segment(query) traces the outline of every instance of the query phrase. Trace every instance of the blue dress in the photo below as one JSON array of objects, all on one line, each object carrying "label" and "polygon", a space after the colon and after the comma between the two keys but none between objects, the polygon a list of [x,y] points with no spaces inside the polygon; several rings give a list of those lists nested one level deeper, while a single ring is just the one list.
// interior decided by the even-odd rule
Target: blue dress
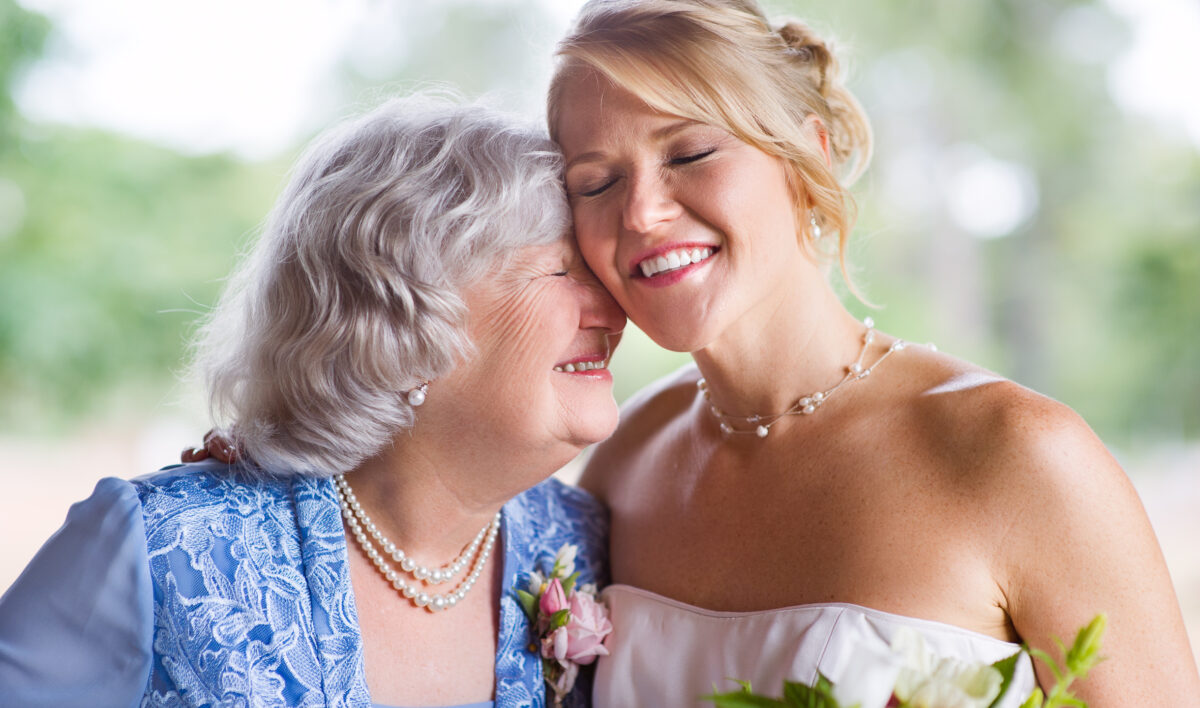
[{"label": "blue dress", "polygon": [[[173,466],[136,480],[102,479],[90,498],[73,506],[63,527],[51,537],[0,601],[0,705],[13,708],[34,706],[371,706],[364,675],[362,646],[339,507],[332,480],[303,478],[252,480],[237,476],[237,468],[210,461]],[[577,544],[581,582],[606,583],[607,517],[603,507],[586,493],[551,479],[517,496],[502,507],[501,539],[504,554],[496,669],[495,708],[545,705],[540,657],[530,649],[529,625],[513,593],[534,570],[547,570],[562,543]],[[572,698],[586,700],[591,681],[578,683]]]}]

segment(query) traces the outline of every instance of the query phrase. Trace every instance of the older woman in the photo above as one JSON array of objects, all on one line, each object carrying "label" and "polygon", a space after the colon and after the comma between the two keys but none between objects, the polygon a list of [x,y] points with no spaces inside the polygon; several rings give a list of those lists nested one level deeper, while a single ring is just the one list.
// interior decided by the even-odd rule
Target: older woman
[{"label": "older woman", "polygon": [[[592,269],[638,326],[666,349],[691,352],[696,364],[650,387],[626,406],[618,432],[595,451],[581,482],[610,506],[613,585],[606,592],[615,629],[593,693],[598,705],[691,705],[729,677],[751,680],[758,690],[777,691],[783,678],[812,682],[819,671],[837,680],[859,680],[848,668],[861,648],[915,632],[936,656],[987,663],[1016,652],[1022,642],[1049,649],[1101,611],[1109,613],[1103,663],[1077,689],[1093,708],[1136,705],[1200,706],[1200,685],[1169,576],[1142,506],[1124,473],[1083,421],[1066,407],[966,362],[883,333],[849,315],[826,279],[827,266],[843,256],[852,223],[847,186],[864,169],[871,150],[868,120],[840,79],[833,50],[802,22],[770,23],[753,0],[592,0],[560,47],[561,61],[550,90],[549,125],[566,159],[565,178],[580,248]],[[1003,705],[1019,705],[1035,680],[1026,661]],[[1046,666],[1036,670],[1043,686],[1055,683]]]},{"label": "older woman", "polygon": [[529,624],[512,591],[519,578],[551,562],[564,543],[578,546],[579,583],[602,581],[606,543],[604,510],[585,493],[546,479],[587,445],[609,436],[618,420],[606,364],[625,316],[583,264],[570,237],[558,156],[543,136],[490,112],[433,100],[393,101],[321,137],[303,156],[254,251],[242,266],[202,335],[198,362],[210,381],[213,407],[247,455],[245,463],[190,463],[130,481],[105,479],[79,504],[0,602],[0,703],[6,706],[180,705],[361,706],[541,705],[543,698],[541,658],[530,647]]}]

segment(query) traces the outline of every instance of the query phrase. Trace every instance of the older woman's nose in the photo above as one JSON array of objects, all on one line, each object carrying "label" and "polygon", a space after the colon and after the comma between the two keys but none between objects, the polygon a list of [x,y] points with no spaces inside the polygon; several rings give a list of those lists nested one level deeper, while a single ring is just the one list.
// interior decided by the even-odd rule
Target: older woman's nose
[{"label": "older woman's nose", "polygon": [[623,214],[623,224],[626,229],[638,233],[648,233],[657,225],[674,219],[681,213],[682,208],[660,176],[653,171],[648,170],[631,174],[627,179],[626,193]]},{"label": "older woman's nose", "polygon": [[585,300],[581,313],[580,329],[599,328],[604,329],[610,332],[618,332],[624,329],[626,322],[626,314],[610,293],[604,287],[596,277],[589,272],[585,284]]}]

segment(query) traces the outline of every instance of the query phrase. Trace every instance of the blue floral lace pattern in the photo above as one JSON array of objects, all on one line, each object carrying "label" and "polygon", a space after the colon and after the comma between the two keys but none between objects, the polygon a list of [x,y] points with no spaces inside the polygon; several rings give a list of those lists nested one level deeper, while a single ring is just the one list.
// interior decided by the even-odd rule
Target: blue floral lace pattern
[{"label": "blue floral lace pattern", "polygon": [[[371,704],[363,671],[362,647],[350,578],[346,543],[334,487],[329,479],[246,480],[236,477],[236,468],[206,463],[168,468],[133,482],[142,502],[155,607],[154,661],[142,706],[367,706]],[[512,592],[515,583],[522,587],[529,572],[545,563],[564,542],[578,544],[582,582],[606,582],[607,519],[601,506],[585,493],[550,480],[518,496],[504,506],[502,529],[504,564],[496,670],[496,707],[544,705],[540,659],[529,647],[529,625]],[[588,682],[580,682],[578,696],[586,701]]]}]

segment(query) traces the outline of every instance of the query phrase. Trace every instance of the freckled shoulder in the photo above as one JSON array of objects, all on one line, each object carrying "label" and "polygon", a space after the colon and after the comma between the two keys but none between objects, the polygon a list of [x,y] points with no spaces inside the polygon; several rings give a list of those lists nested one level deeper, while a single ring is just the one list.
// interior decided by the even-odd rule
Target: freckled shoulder
[{"label": "freckled shoulder", "polygon": [[631,471],[637,456],[646,450],[658,434],[669,428],[672,422],[682,417],[694,402],[700,373],[694,363],[689,363],[676,371],[653,382],[636,393],[623,404],[618,428],[610,438],[593,448],[578,485],[604,501],[608,499],[609,490]]},{"label": "freckled shoulder", "polygon": [[916,362],[912,372],[914,402],[910,409],[907,428],[915,433],[940,464],[957,476],[969,471],[977,484],[992,476],[994,482],[1007,486],[1031,482],[1027,477],[1067,474],[1085,460],[1093,467],[1099,458],[1108,456],[1103,445],[1080,416],[1067,406],[987,370],[942,354],[931,354]]},{"label": "freckled shoulder", "polygon": [[[1081,416],[1067,406],[991,373],[951,359],[930,376],[911,413],[912,420],[920,421],[923,443],[936,453],[932,456],[943,491],[952,494],[959,518],[971,517],[980,551],[987,557],[1003,606],[1018,634],[1033,646],[1051,647],[1055,637],[1067,638],[1099,612],[1109,613],[1109,627],[1104,639],[1104,654],[1111,658],[1089,675],[1079,696],[1097,705],[1102,697],[1129,696],[1129,687],[1188,652],[1178,603],[1149,519],[1128,476]],[[1187,695],[1200,685],[1195,674],[1184,671],[1170,677],[1176,695]],[[1162,704],[1151,696],[1156,686],[1129,704]],[[1053,680],[1042,670],[1042,682]]]}]

